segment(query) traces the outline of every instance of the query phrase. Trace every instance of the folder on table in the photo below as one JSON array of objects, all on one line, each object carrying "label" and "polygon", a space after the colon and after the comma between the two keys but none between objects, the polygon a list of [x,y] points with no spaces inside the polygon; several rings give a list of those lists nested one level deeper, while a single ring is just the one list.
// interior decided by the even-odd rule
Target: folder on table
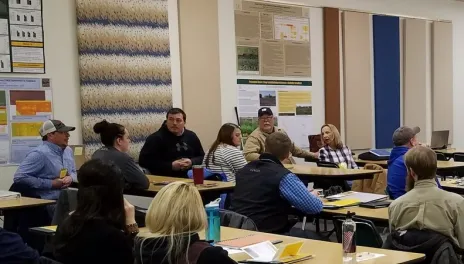
[{"label": "folder on table", "polygon": [[323,207],[327,209],[336,209],[344,207],[357,205],[361,203],[362,202],[358,199],[343,199],[341,200],[334,201],[330,202],[325,202],[323,203]]},{"label": "folder on table", "polygon": [[270,241],[266,241],[261,243],[245,247],[241,249],[253,258],[244,261],[240,261],[240,263],[274,263],[278,264],[283,263],[295,263],[309,259],[315,257],[310,254],[303,254],[299,252],[305,242],[301,241],[284,245],[279,248],[275,247]]},{"label": "folder on table", "polygon": [[276,239],[276,236],[269,234],[254,234],[250,235],[233,239],[225,240],[219,242],[214,245],[230,248],[233,249],[241,249],[241,248],[255,244],[261,243],[267,241],[271,241]]}]

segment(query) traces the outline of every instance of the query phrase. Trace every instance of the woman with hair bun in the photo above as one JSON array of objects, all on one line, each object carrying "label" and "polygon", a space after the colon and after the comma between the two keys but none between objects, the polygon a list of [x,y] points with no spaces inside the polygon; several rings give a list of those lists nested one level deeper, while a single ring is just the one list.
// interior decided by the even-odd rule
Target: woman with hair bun
[{"label": "woman with hair bun", "polygon": [[149,181],[141,169],[136,163],[133,158],[127,154],[130,143],[129,134],[126,128],[122,125],[115,123],[110,123],[104,120],[94,125],[93,129],[95,133],[100,134],[101,141],[104,146],[96,151],[92,156],[92,159],[99,159],[112,162],[118,166],[121,170],[123,172],[125,184],[125,189],[147,189],[149,186]]}]

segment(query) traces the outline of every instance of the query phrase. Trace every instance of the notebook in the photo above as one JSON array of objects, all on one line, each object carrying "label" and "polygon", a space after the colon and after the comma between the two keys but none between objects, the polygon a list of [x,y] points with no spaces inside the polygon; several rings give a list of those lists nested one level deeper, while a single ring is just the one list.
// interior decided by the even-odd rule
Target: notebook
[{"label": "notebook", "polygon": [[276,240],[276,237],[270,234],[269,235],[265,234],[253,234],[247,236],[221,241],[215,244],[215,245],[234,249],[238,249],[263,242],[268,241]]},{"label": "notebook", "polygon": [[314,256],[310,254],[301,254],[300,250],[305,242],[300,241],[284,245],[278,248],[268,241],[242,248],[242,250],[252,257],[252,259],[248,259],[240,263],[294,263],[309,259]]},{"label": "notebook", "polygon": [[384,195],[378,194],[359,192],[349,191],[350,192],[346,192],[326,197],[329,200],[339,200],[344,199],[342,200],[351,199],[356,199],[360,201],[362,203],[368,203],[374,201],[379,201],[386,200],[388,199],[388,195]]},{"label": "notebook", "polygon": [[4,200],[17,199],[21,198],[21,194],[16,192],[6,191],[0,191],[0,200]]},{"label": "notebook", "polygon": [[343,199],[339,200],[330,202],[325,202],[323,203],[323,207],[327,209],[336,209],[344,207],[357,205],[361,203],[362,202],[358,199]]},{"label": "notebook", "polygon": [[373,149],[369,151],[371,153],[377,156],[378,157],[389,157],[390,155],[390,151],[385,149]]}]

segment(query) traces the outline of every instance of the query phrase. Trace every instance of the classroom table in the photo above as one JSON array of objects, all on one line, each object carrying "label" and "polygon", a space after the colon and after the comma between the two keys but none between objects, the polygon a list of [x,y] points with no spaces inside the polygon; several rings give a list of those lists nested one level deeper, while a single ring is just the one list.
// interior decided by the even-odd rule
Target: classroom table
[{"label": "classroom table", "polygon": [[444,190],[448,190],[447,191],[456,193],[460,194],[464,194],[464,185],[458,185],[456,180],[452,179],[453,180],[447,179],[449,180],[444,181],[441,179],[440,178],[440,183]]},{"label": "classroom table", "polygon": [[[156,193],[162,189],[166,184],[167,183],[177,181],[189,182],[189,183],[193,184],[193,179],[180,178],[161,176],[150,175],[146,175],[150,182],[150,186],[148,190],[153,193]],[[219,191],[223,192],[227,192],[235,188],[235,182],[231,182],[211,181],[205,180],[203,185],[198,185],[197,188],[200,193],[207,192]],[[207,186],[209,185],[215,185],[213,186]]]},{"label": "classroom table", "polygon": [[454,153],[464,153],[464,149],[450,148],[446,149],[438,150],[434,150],[435,152],[444,154],[446,157],[451,158],[453,157]]},{"label": "classroom table", "polygon": [[0,210],[21,209],[49,205],[54,204],[57,202],[54,200],[49,200],[33,198],[26,197],[22,197],[18,199],[6,199],[4,200],[0,199]]},{"label": "classroom table", "polygon": [[334,216],[335,215],[346,215],[348,211],[354,213],[357,217],[364,218],[372,220],[374,220],[377,222],[388,222],[388,207],[372,209],[373,208],[368,208],[357,206],[352,206],[350,207],[345,207],[337,209],[323,209],[322,215]]},{"label": "classroom table", "polygon": [[302,164],[285,164],[284,166],[292,172],[298,176],[303,179],[319,180],[321,179],[346,180],[369,179],[373,178],[374,174],[381,173],[381,170],[375,170],[353,169],[344,169],[334,168],[318,167]]},{"label": "classroom table", "polygon": [[[193,184],[193,179],[170,177],[165,176],[145,175],[148,177],[150,184],[148,190],[126,190],[124,194],[127,194],[148,197],[153,197],[165,186],[170,182],[179,181],[187,182]],[[203,185],[196,186],[202,197],[204,203],[208,203],[217,198],[223,193],[228,193],[232,192],[235,187],[235,182],[229,182],[213,181],[205,180]]]},{"label": "classroom table", "polygon": [[[450,160],[451,161],[437,161],[437,170],[440,171],[444,171],[455,170],[460,168],[464,168],[464,162],[458,162]],[[356,158],[355,157],[355,162],[360,166],[364,166],[367,164],[376,164],[384,168],[387,168],[387,160],[374,161],[364,160]]]},{"label": "classroom table", "polygon": [[[277,240],[281,240],[284,242],[276,246],[279,247],[285,244],[300,241],[304,241],[305,242],[301,251],[303,253],[309,253],[315,256],[313,258],[299,263],[319,264],[336,263],[342,263],[342,251],[341,244],[337,243],[314,240],[278,235],[271,235]],[[425,259],[425,255],[416,253],[396,251],[376,248],[357,246],[357,253],[366,252],[386,255],[376,259],[364,261],[361,263],[368,264],[415,263]],[[251,231],[225,227],[221,227],[221,240],[226,240],[248,236],[254,234],[260,234],[260,232]],[[41,234],[52,235],[56,230],[56,226],[48,227],[34,228],[30,231],[41,233]],[[230,257],[236,261],[244,260],[250,258],[244,253],[230,254]],[[148,232],[147,228],[141,228],[139,235],[143,237],[144,233]],[[204,239],[204,232],[200,232],[199,234],[202,239]]]}]

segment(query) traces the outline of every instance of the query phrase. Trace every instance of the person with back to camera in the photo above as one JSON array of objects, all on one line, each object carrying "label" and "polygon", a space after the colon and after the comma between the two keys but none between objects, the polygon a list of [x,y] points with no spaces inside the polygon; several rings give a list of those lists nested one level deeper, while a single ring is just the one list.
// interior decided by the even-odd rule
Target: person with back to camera
[{"label": "person with back to camera", "polygon": [[92,159],[100,159],[106,161],[110,161],[119,166],[122,171],[124,176],[125,186],[126,189],[147,189],[149,186],[149,181],[139,166],[135,163],[134,159],[127,154],[130,144],[129,133],[124,126],[116,123],[110,123],[104,120],[95,124],[93,128],[94,132],[100,135],[101,141],[104,146],[96,151],[92,156]]},{"label": "person with back to camera", "polygon": [[134,260],[132,251],[134,239],[138,231],[138,226],[135,220],[135,207],[123,198],[124,181],[122,172],[117,165],[97,159],[92,159],[83,164],[77,175],[78,181],[77,207],[64,221],[58,228],[53,242],[55,259],[64,264],[98,264],[102,263],[121,264],[133,264]]},{"label": "person with back to camera", "polygon": [[196,187],[185,182],[173,182],[161,189],[150,204],[145,220],[148,231],[141,233],[136,237],[134,249],[136,262],[138,264],[185,264],[189,263],[204,264],[216,263],[221,264],[232,264],[236,262],[229,258],[227,251],[220,247],[211,246],[208,242],[200,240],[198,233],[204,231],[207,225],[206,213],[203,204],[202,199]]},{"label": "person with back to camera", "polygon": [[[276,132],[287,134],[283,129],[278,127],[273,124],[275,123],[272,110],[268,107],[263,107],[258,110],[258,126],[248,137],[245,143],[244,147],[243,152],[247,161],[251,162],[252,161],[258,160],[261,154],[265,153],[265,141],[268,136]],[[298,147],[292,142],[292,146],[291,148],[289,157],[282,161],[282,163],[287,164],[295,164],[295,161],[292,156],[303,158],[318,159],[320,153],[313,153]]]}]

